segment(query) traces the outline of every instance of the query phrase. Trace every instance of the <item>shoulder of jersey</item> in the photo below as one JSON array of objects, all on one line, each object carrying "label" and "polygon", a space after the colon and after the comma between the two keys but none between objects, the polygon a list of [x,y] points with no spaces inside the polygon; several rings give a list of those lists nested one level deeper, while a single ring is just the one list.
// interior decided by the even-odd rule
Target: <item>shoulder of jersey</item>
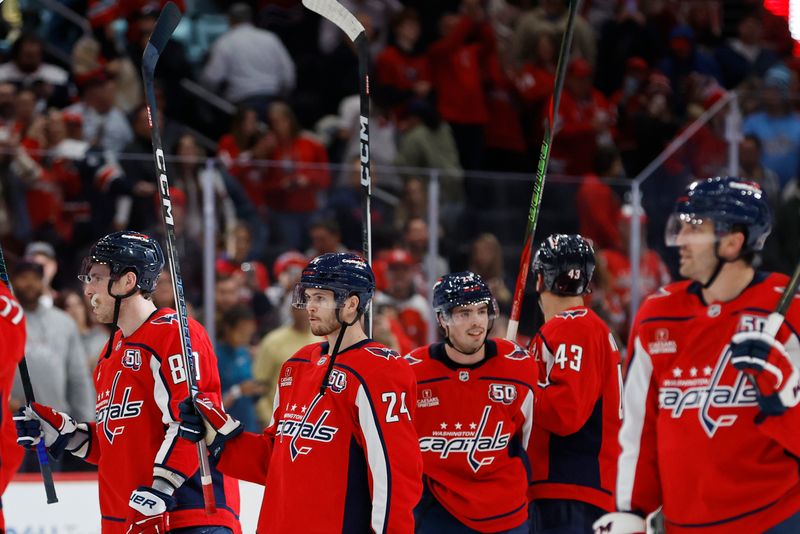
[{"label": "shoulder of jersey", "polygon": [[431,361],[429,352],[430,346],[426,345],[415,349],[410,352],[403,357],[411,366],[425,366],[426,363]]},{"label": "shoulder of jersey", "polygon": [[643,301],[638,313],[640,315],[679,315],[687,312],[690,306],[699,304],[698,299],[686,291],[693,282],[690,280],[684,280],[663,286],[650,295]]},{"label": "shoulder of jersey", "polygon": [[527,360],[532,360],[532,355],[527,349],[514,341],[500,338],[492,338],[497,347],[497,356],[504,361],[511,362],[519,362]]},{"label": "shoulder of jersey", "polygon": [[405,366],[405,361],[400,353],[395,350],[376,342],[370,342],[359,348],[365,357],[361,358],[363,362],[369,365],[378,365],[383,366],[389,364],[394,364],[400,362]]},{"label": "shoulder of jersey", "polygon": [[299,349],[292,355],[290,359],[309,359],[310,357],[318,355],[321,351],[322,345],[326,342],[316,342],[304,346]]}]

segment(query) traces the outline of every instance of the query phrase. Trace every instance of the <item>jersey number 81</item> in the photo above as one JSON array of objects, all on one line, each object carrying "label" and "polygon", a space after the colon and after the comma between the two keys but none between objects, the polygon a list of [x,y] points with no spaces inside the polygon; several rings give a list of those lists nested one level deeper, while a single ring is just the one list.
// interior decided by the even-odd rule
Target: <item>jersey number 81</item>
[{"label": "jersey number 81", "polygon": [[[187,378],[182,354],[175,354],[168,357],[168,362],[173,383],[174,384],[179,384],[186,381]],[[198,383],[200,380],[199,357],[197,352],[192,351],[195,371],[195,378]]]}]

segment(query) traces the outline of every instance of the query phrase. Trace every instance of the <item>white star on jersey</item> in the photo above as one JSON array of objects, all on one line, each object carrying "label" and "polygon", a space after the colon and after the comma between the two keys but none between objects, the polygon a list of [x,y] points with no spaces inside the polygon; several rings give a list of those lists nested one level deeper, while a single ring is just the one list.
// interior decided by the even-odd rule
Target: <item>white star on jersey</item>
[{"label": "white star on jersey", "polygon": [[460,430],[462,426],[462,424],[461,423],[457,423],[454,425],[456,430]]},{"label": "white star on jersey", "polygon": [[440,428],[444,430],[445,429],[447,428],[447,423],[444,423],[444,422],[440,424]]},{"label": "white star on jersey", "polygon": [[674,377],[676,378],[680,378],[682,375],[683,371],[681,368],[675,367],[672,372]]},{"label": "white star on jersey", "polygon": [[690,376],[692,377],[696,377],[698,373],[698,371],[696,367],[692,367],[690,370]]},{"label": "white star on jersey", "polygon": [[709,366],[705,366],[703,369],[703,374],[706,376],[710,376],[712,373],[713,369]]},{"label": "white star on jersey", "polygon": [[470,423],[470,426],[469,424],[471,430],[475,430],[477,428],[477,424],[473,422],[474,423]]}]

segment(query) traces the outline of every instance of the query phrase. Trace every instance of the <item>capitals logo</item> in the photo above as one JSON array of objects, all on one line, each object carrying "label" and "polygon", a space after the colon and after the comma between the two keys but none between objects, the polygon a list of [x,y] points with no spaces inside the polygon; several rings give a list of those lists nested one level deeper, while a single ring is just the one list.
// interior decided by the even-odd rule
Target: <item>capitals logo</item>
[{"label": "capitals logo", "polygon": [[168,325],[173,323],[178,324],[177,313],[168,314],[158,317],[150,322],[152,324],[166,324]]},{"label": "capitals logo", "polygon": [[757,406],[756,390],[748,384],[743,373],[737,371],[732,385],[720,384],[726,369],[736,371],[733,367],[729,365],[730,353],[726,345],[713,370],[709,369],[711,373],[710,379],[700,378],[686,380],[690,387],[680,387],[681,380],[667,380],[670,385],[662,386],[659,391],[659,408],[671,411],[671,418],[681,418],[686,410],[697,409],[698,420],[708,437],[713,437],[719,428],[732,426],[739,416],[731,413],[714,415],[711,409],[725,409],[729,411],[739,408]]},{"label": "capitals logo", "polygon": [[[476,474],[481,467],[492,464],[495,459],[495,455],[478,457],[479,453],[485,453],[501,451],[507,448],[511,437],[511,433],[503,433],[504,421],[498,421],[494,431],[490,434],[484,435],[491,410],[491,406],[484,406],[482,417],[475,431],[459,432],[447,432],[453,437],[437,436],[428,436],[420,437],[419,442],[421,451],[439,453],[440,458],[445,459],[452,454],[466,454],[468,464]],[[444,432],[435,432],[435,434],[444,434]]]},{"label": "capitals logo", "polygon": [[98,426],[109,443],[113,443],[115,437],[122,434],[125,429],[124,425],[115,424],[115,422],[127,419],[138,417],[141,413],[143,401],[130,401],[132,387],[126,387],[123,392],[121,400],[117,403],[117,384],[123,371],[117,371],[110,390],[106,390],[105,394],[99,392],[96,411],[96,421]]},{"label": "capitals logo", "polygon": [[567,319],[573,319],[585,316],[587,315],[587,309],[583,308],[584,309],[568,310],[564,311],[558,314],[557,313],[557,317]]},{"label": "capitals logo", "polygon": [[510,359],[515,360],[522,360],[530,358],[530,353],[516,342],[512,342],[513,347],[511,351],[503,357]]},{"label": "capitals logo", "polygon": [[369,353],[387,360],[400,358],[400,354],[392,349],[384,347],[365,347],[365,350]]},{"label": "capitals logo", "polygon": [[299,456],[309,454],[312,450],[312,445],[302,445],[306,441],[315,441],[325,443],[331,442],[338,431],[338,428],[324,424],[332,411],[325,409],[315,422],[311,422],[309,418],[318,402],[323,398],[322,394],[317,394],[300,421],[290,419],[288,413],[278,424],[276,430],[276,436],[287,436],[292,437],[289,444],[291,460],[295,461]]}]

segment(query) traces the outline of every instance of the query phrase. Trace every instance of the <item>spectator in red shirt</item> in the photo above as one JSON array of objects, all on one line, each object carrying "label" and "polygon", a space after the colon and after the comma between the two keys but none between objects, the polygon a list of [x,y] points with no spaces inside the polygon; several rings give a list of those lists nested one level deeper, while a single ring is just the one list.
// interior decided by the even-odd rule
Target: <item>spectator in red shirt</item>
[{"label": "spectator in red shirt", "polygon": [[271,216],[276,225],[276,234],[284,240],[284,244],[291,248],[302,249],[306,247],[308,227],[312,215],[318,209],[317,194],[327,189],[332,181],[327,167],[328,159],[325,147],[314,139],[301,133],[299,124],[291,108],[283,102],[275,102],[269,106],[268,116],[271,129],[273,146],[270,151],[270,159],[279,162],[277,167],[270,167],[264,190],[267,204],[272,212]]},{"label": "spectator in red shirt", "polygon": [[594,157],[599,144],[612,144],[612,130],[616,120],[616,114],[603,95],[592,86],[593,69],[585,59],[579,58],[572,61],[569,65],[555,129],[558,142],[554,143],[551,163],[551,171],[564,173],[575,177],[592,172]]},{"label": "spectator in red shirt", "polygon": [[427,343],[428,324],[431,318],[429,305],[426,298],[417,292],[415,282],[415,275],[420,266],[406,249],[398,248],[383,252],[380,259],[386,263],[385,277],[386,285],[385,291],[380,291],[376,294],[374,304],[378,308],[389,306],[397,310],[397,319],[402,326],[404,332],[413,342],[415,347],[421,346]]},{"label": "spectator in red shirt", "polygon": [[614,147],[600,147],[595,155],[595,172],[585,175],[578,189],[575,201],[579,227],[579,233],[591,241],[596,249],[615,248],[619,246],[619,232],[617,226],[617,217],[621,203],[617,195],[603,178],[617,178],[624,175],[619,154]]},{"label": "spectator in red shirt", "polygon": [[535,38],[535,45],[531,55],[525,58],[523,63],[515,75],[514,84],[522,105],[523,123],[529,147],[539,149],[543,135],[543,121],[554,85],[555,73],[557,58],[557,42],[555,36],[548,32],[542,32]]},{"label": "spectator in red shirt", "polygon": [[495,36],[479,0],[463,0],[461,4],[461,15],[445,14],[440,21],[441,38],[429,46],[429,53],[433,83],[436,92],[438,109],[442,118],[451,124],[463,168],[470,170],[480,169],[483,162],[484,135],[483,128],[488,120],[487,97],[485,90],[487,57],[495,51]]},{"label": "spectator in red shirt", "polygon": [[253,243],[250,228],[245,222],[240,221],[235,226],[228,240],[227,252],[216,260],[216,269],[218,273],[227,276],[231,275],[240,277],[245,281],[244,285],[254,291],[264,292],[270,284],[268,272],[264,264],[252,258]]},{"label": "spectator in red shirt", "polygon": [[384,94],[395,107],[395,112],[402,115],[407,101],[415,97],[426,97],[431,90],[431,76],[428,56],[422,53],[419,45],[420,31],[420,22],[417,12],[413,9],[406,9],[396,15],[392,23],[392,42],[381,52],[376,61],[375,72],[377,84],[382,88]]},{"label": "spectator in red shirt", "polygon": [[[630,325],[631,286],[630,241],[630,232],[634,211],[632,205],[623,205],[618,214],[618,230],[620,237],[620,247],[599,250],[597,254],[597,266],[599,278],[603,281],[603,289],[600,293],[605,301],[605,307],[609,311],[612,326],[621,339],[625,339]],[[648,248],[645,238],[647,234],[646,227],[647,218],[644,212],[640,212],[641,232],[641,250],[638,294],[639,302],[672,280],[668,269],[657,252]]]},{"label": "spectator in red shirt", "polygon": [[264,124],[259,122],[256,111],[251,108],[243,107],[238,109],[232,121],[230,132],[220,137],[218,145],[218,155],[230,174],[238,181],[245,191],[250,202],[256,207],[263,219],[266,214],[266,201],[263,189],[267,171],[265,167],[260,167],[252,164],[253,159],[266,157],[264,128]]}]

